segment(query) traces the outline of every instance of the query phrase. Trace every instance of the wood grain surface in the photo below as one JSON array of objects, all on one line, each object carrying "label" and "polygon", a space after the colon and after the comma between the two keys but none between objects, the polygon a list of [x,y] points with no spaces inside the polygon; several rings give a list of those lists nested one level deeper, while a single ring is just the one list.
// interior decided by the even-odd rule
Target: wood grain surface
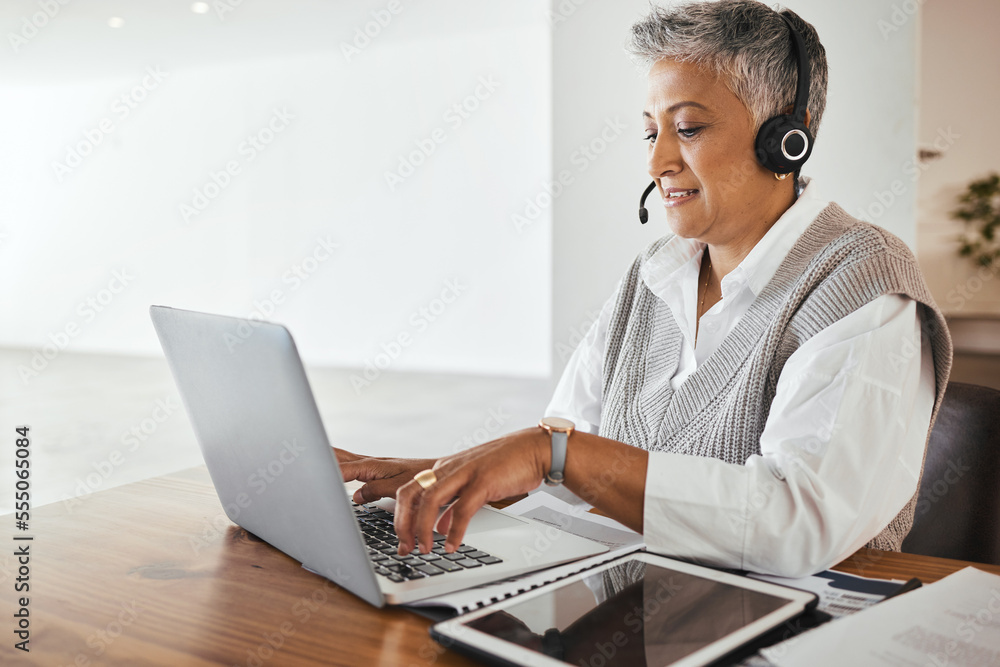
[{"label": "wood grain surface", "polygon": [[[81,498],[78,504],[58,503],[36,509],[32,516],[30,616],[31,622],[30,653],[14,650],[11,630],[14,605],[11,579],[3,582],[3,640],[0,649],[1,665],[182,665],[186,666],[361,665],[417,667],[475,664],[435,643],[428,635],[429,621],[401,608],[376,609],[322,577],[303,570],[299,563],[232,524],[224,513],[203,469],[138,482]],[[14,561],[7,559],[2,570],[9,571]]]},{"label": "wood grain surface", "polygon": [[971,566],[1000,576],[1000,566],[948,559],[928,557],[896,552],[889,552],[870,549],[862,549],[832,569],[871,578],[900,579],[907,580],[912,577],[919,578],[923,584],[932,583],[956,571]]},{"label": "wood grain surface", "polygon": [[[14,649],[12,614],[16,608],[12,590],[16,567],[11,548],[1,560],[3,640],[0,644],[0,664],[61,666],[122,665],[233,665],[253,667],[276,665],[365,665],[401,667],[468,665],[475,664],[433,642],[428,635],[429,621],[400,608],[376,609],[321,577],[303,570],[299,563],[232,524],[224,514],[204,468],[197,468],[38,508],[33,512],[31,527],[30,654]],[[968,564],[962,562],[862,549],[836,569],[872,577],[907,579],[915,575],[928,584]],[[1000,566],[976,566],[1000,575]],[[5,526],[6,544],[14,544]]]}]

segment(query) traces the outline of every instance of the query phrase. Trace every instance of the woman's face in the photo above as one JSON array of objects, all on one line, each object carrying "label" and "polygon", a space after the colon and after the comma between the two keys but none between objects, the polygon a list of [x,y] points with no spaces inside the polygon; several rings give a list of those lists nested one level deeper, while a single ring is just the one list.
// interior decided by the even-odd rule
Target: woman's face
[{"label": "woman's face", "polygon": [[748,110],[726,85],[711,72],[697,65],[666,59],[656,62],[649,73],[647,102],[644,113],[645,135],[649,142],[648,155],[649,172],[658,186],[671,230],[681,237],[697,239],[712,245],[747,244],[752,246],[791,203],[792,191],[788,183],[780,182],[757,162],[754,152],[754,134]]}]

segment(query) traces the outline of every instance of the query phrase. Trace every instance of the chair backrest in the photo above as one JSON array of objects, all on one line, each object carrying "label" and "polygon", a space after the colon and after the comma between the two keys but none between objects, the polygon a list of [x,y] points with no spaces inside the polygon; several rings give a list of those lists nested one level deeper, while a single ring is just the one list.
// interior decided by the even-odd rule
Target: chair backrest
[{"label": "chair backrest", "polygon": [[912,531],[901,545],[904,552],[1000,565],[1000,391],[982,386],[959,383],[949,383],[929,440]]}]

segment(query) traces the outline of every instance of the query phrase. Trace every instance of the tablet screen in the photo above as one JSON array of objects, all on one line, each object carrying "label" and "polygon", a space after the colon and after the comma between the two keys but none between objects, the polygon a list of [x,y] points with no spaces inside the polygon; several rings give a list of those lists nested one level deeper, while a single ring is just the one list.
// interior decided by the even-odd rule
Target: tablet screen
[{"label": "tablet screen", "polygon": [[484,633],[575,665],[613,666],[664,665],[677,661],[787,604],[786,599],[635,560],[593,574],[526,601],[513,603],[500,610],[470,621],[467,625]]}]

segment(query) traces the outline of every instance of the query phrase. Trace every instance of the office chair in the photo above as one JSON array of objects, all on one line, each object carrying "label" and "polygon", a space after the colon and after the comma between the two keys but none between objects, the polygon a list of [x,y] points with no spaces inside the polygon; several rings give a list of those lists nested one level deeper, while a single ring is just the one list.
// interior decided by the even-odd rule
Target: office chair
[{"label": "office chair", "polygon": [[960,383],[949,383],[929,440],[913,526],[902,545],[903,552],[1000,565],[1000,391],[982,386]]}]

